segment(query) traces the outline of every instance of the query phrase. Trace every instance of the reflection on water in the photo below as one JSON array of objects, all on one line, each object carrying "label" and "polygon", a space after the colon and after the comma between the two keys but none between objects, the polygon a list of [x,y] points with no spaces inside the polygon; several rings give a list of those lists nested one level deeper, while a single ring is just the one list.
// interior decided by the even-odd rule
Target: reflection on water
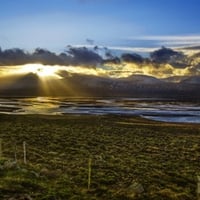
[{"label": "reflection on water", "polygon": [[0,113],[13,114],[45,114],[52,115],[75,114],[85,114],[102,115],[106,114],[125,115],[142,116],[142,117],[159,121],[174,122],[185,122],[200,123],[200,103],[184,102],[179,102],[170,100],[158,99],[119,98],[115,99],[79,98],[60,98],[40,97],[35,98],[0,98]]}]

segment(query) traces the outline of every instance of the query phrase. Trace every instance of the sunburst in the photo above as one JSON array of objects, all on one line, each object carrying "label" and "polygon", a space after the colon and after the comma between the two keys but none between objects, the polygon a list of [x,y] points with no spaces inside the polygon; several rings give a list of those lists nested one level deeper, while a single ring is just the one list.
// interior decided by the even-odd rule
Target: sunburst
[{"label": "sunburst", "polygon": [[39,78],[62,78],[57,74],[59,70],[58,67],[54,66],[45,65],[39,64],[27,64],[20,67],[19,72],[23,74],[23,73],[27,74],[25,73],[32,73],[36,74]]}]

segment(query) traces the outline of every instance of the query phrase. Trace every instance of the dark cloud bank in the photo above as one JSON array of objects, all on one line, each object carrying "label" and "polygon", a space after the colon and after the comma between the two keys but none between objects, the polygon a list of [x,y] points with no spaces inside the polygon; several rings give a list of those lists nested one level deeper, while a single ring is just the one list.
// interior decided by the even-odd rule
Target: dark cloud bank
[{"label": "dark cloud bank", "polygon": [[[120,56],[122,57],[117,57],[113,56],[111,51],[104,47],[104,56],[98,54],[99,47],[95,46],[92,50],[85,47],[76,47],[68,46],[65,52],[59,54],[55,54],[55,53],[45,49],[39,48],[35,49],[34,53],[30,53],[21,49],[17,48],[2,50],[0,47],[0,65],[20,65],[30,63],[39,63],[51,65],[94,65],[101,64],[104,62],[113,60],[114,63],[118,63],[120,61],[130,62],[137,63],[141,63],[147,60],[140,55],[135,53],[125,53]],[[175,64],[175,66],[180,67],[185,67],[183,66],[179,66],[178,62],[179,63],[183,63],[187,64],[187,57],[183,53],[167,48],[163,47],[158,50],[151,53],[149,61],[160,64],[163,63]]]},{"label": "dark cloud bank", "polygon": [[[200,54],[196,54],[192,56],[187,56],[180,52],[164,47],[151,53],[149,58],[144,58],[136,53],[125,53],[118,57],[114,56],[106,47],[100,54],[97,46],[91,49],[84,47],[77,48],[69,46],[64,53],[56,54],[47,50],[38,48],[32,53],[27,52],[17,48],[5,50],[0,50],[0,65],[4,66],[21,65],[31,63],[41,63],[45,65],[65,65],[66,67],[70,65],[77,66],[81,65],[90,68],[94,68],[105,65],[114,64],[133,63],[142,67],[147,64],[157,66],[155,67],[160,68],[167,64],[171,65],[175,69],[183,69],[188,68],[190,75],[176,77],[172,77],[164,79],[158,79],[150,76],[140,75],[132,75],[126,78],[116,78],[76,74],[72,75],[66,72],[61,73],[63,80],[53,80],[49,84],[49,91],[45,91],[41,86],[40,79],[34,74],[29,74],[16,80],[14,84],[8,84],[4,86],[6,81],[10,82],[7,80],[0,79],[0,96],[41,96],[45,95],[74,96],[112,96],[151,97],[189,99],[200,99],[200,96],[198,92],[200,88],[200,75],[199,77],[200,62],[196,62],[200,58]],[[174,80],[179,80],[179,83],[175,82]]]},{"label": "dark cloud bank", "polygon": [[66,51],[58,55],[45,49],[38,48],[32,53],[26,52],[21,49],[16,48],[4,50],[0,50],[0,65],[4,66],[21,65],[31,63],[40,63],[46,65],[81,65],[94,66],[100,63],[102,63],[102,59],[101,56],[96,53],[95,52],[84,47],[79,48],[69,47]]},{"label": "dark cloud bank", "polygon": [[[191,64],[196,57],[199,57],[199,54],[195,54],[194,56],[190,57],[186,56],[181,52],[175,51],[171,49],[163,47],[160,49],[151,53],[149,58],[144,58],[140,55],[135,53],[124,53],[118,57],[113,55],[109,49],[105,48],[101,49],[97,46],[93,48],[89,49],[85,47],[76,47],[68,46],[65,52],[59,54],[55,54],[55,53],[45,49],[39,48],[35,49],[35,51],[31,53],[18,48],[9,49],[3,50],[0,47],[0,65],[3,66],[21,65],[31,63],[40,63],[46,65],[74,65],[89,66],[87,67],[101,65],[107,63],[119,64],[123,62],[139,64],[147,63],[158,64],[158,65],[163,64],[169,64],[176,68],[184,68],[191,65]],[[99,55],[99,50],[101,52]]]}]

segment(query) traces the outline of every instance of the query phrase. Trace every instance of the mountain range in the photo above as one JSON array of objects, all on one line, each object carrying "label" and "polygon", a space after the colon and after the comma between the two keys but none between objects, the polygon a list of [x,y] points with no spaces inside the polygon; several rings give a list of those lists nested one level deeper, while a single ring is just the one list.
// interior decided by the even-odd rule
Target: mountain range
[{"label": "mountain range", "polygon": [[163,79],[159,79],[151,76],[141,75],[133,75],[126,78],[117,78],[103,77],[90,75],[70,74],[66,74],[64,78],[60,79],[51,79],[44,81],[39,78],[36,74],[30,73],[25,76],[19,77],[15,76],[6,78],[0,80],[0,96],[85,96],[95,97],[116,96],[143,97],[171,98],[184,99],[200,99],[200,94],[196,91],[199,91],[200,87],[200,76],[179,76],[171,77]]}]

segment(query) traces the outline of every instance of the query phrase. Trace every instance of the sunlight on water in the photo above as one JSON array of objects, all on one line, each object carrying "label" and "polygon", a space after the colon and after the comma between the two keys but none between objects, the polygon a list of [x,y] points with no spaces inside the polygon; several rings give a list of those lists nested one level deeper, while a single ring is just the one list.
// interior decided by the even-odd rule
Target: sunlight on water
[{"label": "sunlight on water", "polygon": [[184,102],[180,102],[169,100],[168,101],[160,99],[143,99],[129,98],[107,99],[83,98],[60,98],[40,97],[35,98],[6,98],[8,99],[0,98],[0,113],[11,114],[35,114],[54,115],[77,114],[106,115],[104,114],[124,115],[137,116],[158,121],[171,122],[200,123],[200,103]]}]

